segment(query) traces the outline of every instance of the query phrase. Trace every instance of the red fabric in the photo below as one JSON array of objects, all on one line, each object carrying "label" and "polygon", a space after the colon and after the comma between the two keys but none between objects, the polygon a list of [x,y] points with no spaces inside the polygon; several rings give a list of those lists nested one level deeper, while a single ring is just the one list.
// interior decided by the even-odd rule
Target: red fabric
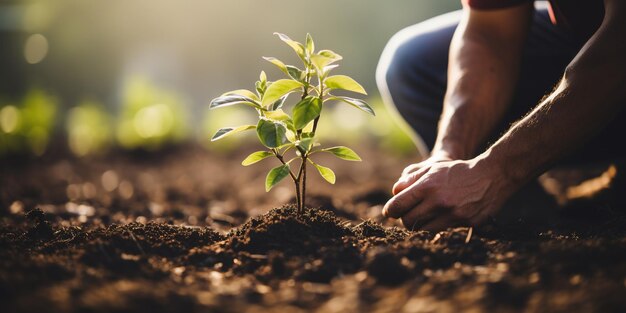
[{"label": "red fabric", "polygon": [[[582,40],[588,40],[599,27],[604,16],[604,5],[602,0],[584,0],[580,1],[564,0],[550,0],[549,12],[553,22],[563,28],[571,32]],[[500,9],[519,5],[525,2],[530,2],[534,0],[462,0],[464,5],[474,9],[483,10],[489,10]]]}]

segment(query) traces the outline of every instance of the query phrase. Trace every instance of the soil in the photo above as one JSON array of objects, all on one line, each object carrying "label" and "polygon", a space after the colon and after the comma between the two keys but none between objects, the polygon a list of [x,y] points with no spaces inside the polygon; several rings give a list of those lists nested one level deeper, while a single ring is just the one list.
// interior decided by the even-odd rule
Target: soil
[{"label": "soil", "polygon": [[390,196],[389,187],[411,158],[392,157],[370,147],[358,149],[365,162],[347,164],[327,158],[319,162],[337,169],[338,185],[332,186],[313,176],[309,184],[309,209],[299,215],[292,204],[292,187],[286,182],[265,194],[262,181],[271,161],[242,169],[239,164],[245,152],[218,154],[183,145],[160,153],[118,152],[90,159],[76,159],[64,153],[37,158],[4,159],[0,168],[0,307],[3,312],[367,312],[456,312],[460,311],[537,312],[626,312],[626,216],[606,190],[599,197],[558,210],[554,219],[540,221],[524,218],[505,223],[496,220],[481,229],[453,228],[437,233],[407,230],[379,215],[381,207]]}]

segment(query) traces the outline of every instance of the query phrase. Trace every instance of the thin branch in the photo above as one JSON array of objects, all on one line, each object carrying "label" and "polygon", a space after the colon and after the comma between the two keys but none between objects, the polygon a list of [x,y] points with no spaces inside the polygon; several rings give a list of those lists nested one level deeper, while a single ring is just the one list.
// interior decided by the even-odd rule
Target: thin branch
[{"label": "thin branch", "polygon": [[[324,85],[321,77],[318,76],[319,89],[319,94],[318,96],[322,106],[323,108],[324,96]],[[312,132],[312,137],[315,136],[320,116],[321,116],[321,112],[320,111],[320,115],[317,116],[314,121]]]},{"label": "thin branch", "polygon": [[321,114],[317,116],[314,120],[314,122],[312,132],[312,136],[314,136],[316,131],[319,119],[321,115]]},{"label": "thin branch", "polygon": [[[287,165],[287,162],[284,161],[283,155],[279,154],[276,150],[277,149],[271,149],[271,150],[278,159],[283,165]],[[289,173],[292,178],[294,181],[294,183],[297,179],[296,177],[291,170],[292,169],[289,169]]]},{"label": "thin branch", "polygon": [[297,192],[299,193],[298,198],[300,199],[298,207],[298,211],[301,215],[304,209],[304,202],[303,200],[305,196],[303,194],[301,189],[302,183],[302,178],[304,178],[303,173],[305,166],[306,161],[306,157],[303,157],[302,160],[298,174],[297,179],[298,177],[298,187],[299,187]]},{"label": "thin branch", "polygon": [[306,160],[307,162],[307,158],[306,155],[303,159],[302,166],[303,170],[302,175],[303,175],[301,183],[302,183],[301,190],[302,188],[301,203],[303,210],[306,209],[306,187],[307,173],[306,169],[307,167]]}]

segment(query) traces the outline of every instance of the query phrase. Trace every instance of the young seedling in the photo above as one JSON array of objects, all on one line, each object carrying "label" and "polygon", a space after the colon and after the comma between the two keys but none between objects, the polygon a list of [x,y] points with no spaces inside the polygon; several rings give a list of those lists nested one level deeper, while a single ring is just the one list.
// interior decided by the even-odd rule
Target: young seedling
[{"label": "young seedling", "polygon": [[[320,148],[316,136],[319,120],[324,107],[329,101],[342,102],[375,116],[373,109],[364,100],[331,94],[335,90],[345,90],[366,95],[364,88],[352,78],[344,75],[328,75],[338,66],[336,62],[343,60],[341,56],[330,50],[315,51],[315,46],[312,37],[307,33],[305,44],[293,40],[283,34],[275,33],[280,39],[294,50],[303,64],[302,68],[286,64],[276,58],[264,57],[264,59],[277,66],[287,78],[269,82],[266,75],[262,70],[254,92],[244,89],[230,91],[211,101],[210,109],[240,104],[249,106],[257,111],[259,120],[257,124],[220,128],[212,138],[212,142],[230,135],[248,130],[256,129],[259,140],[268,149],[252,153],[242,161],[242,165],[247,166],[258,162],[269,157],[276,157],[282,164],[270,170],[266,178],[265,187],[267,191],[288,176],[294,181],[298,213],[302,213],[305,208],[307,169],[307,163],[313,165],[324,179],[333,185],[336,179],[335,174],[330,168],[318,164],[311,159],[314,154],[322,152],[330,153],[339,158],[350,161],[361,161],[360,157],[351,149],[344,146]],[[293,107],[290,115],[282,109],[289,94],[298,94],[297,102]],[[295,159],[299,161],[296,167],[292,168]]]}]

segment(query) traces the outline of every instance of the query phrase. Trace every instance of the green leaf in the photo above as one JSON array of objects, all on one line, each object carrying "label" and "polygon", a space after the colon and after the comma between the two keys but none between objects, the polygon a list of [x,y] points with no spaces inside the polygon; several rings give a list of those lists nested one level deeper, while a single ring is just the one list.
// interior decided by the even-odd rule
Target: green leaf
[{"label": "green leaf", "polygon": [[259,77],[259,81],[260,81],[262,85],[265,85],[267,81],[267,76],[265,72],[263,71],[262,70]]},{"label": "green leaf", "polygon": [[310,122],[320,115],[322,108],[322,103],[319,98],[309,96],[302,100],[294,106],[293,111],[293,117],[294,127],[297,129],[302,129]]},{"label": "green leaf", "polygon": [[296,67],[295,66],[287,65],[286,68],[289,76],[298,81],[303,81],[304,77],[304,75],[303,71]]},{"label": "green leaf", "polygon": [[221,96],[238,95],[249,98],[253,100],[258,101],[260,100],[257,95],[253,92],[249,90],[245,89],[237,89],[239,90],[235,90],[227,92],[221,95]]},{"label": "green leaf", "polygon": [[306,152],[310,151],[311,147],[313,146],[313,142],[314,138],[305,138],[301,140],[300,140],[297,145],[303,150]]},{"label": "green leaf", "polygon": [[307,159],[309,162],[315,166],[321,176],[327,181],[332,184],[335,184],[336,178],[335,174],[330,168],[326,167],[320,165],[315,163],[309,159]]},{"label": "green leaf", "polygon": [[315,45],[314,47],[314,42],[311,35],[308,33],[307,32],[306,39],[306,50],[308,55],[312,55],[314,52],[314,51]]},{"label": "green leaf", "polygon": [[270,105],[268,109],[273,111],[282,108],[283,105],[287,98],[287,96],[283,96],[271,105]]},{"label": "green leaf", "polygon": [[361,110],[374,116],[375,116],[375,112],[374,111],[365,101],[358,99],[347,97],[333,96],[328,98],[328,100],[336,100],[344,102],[353,106]]},{"label": "green leaf", "polygon": [[276,58],[272,57],[264,57],[262,58],[275,65],[283,72],[288,75],[289,75],[288,70],[287,72],[287,67],[283,62]]},{"label": "green leaf", "polygon": [[269,111],[265,112],[265,116],[270,119],[283,122],[292,122],[291,117],[281,109],[278,109],[274,111]]},{"label": "green leaf", "polygon": [[286,164],[271,169],[266,178],[265,186],[266,192],[270,191],[276,184],[289,175],[290,170],[288,165]]},{"label": "green leaf", "polygon": [[274,111],[269,111],[265,112],[265,117],[275,121],[282,122],[287,128],[286,137],[289,142],[296,142],[296,130],[294,126],[293,122],[290,116],[281,109],[278,109]]},{"label": "green leaf", "polygon": [[235,94],[231,95],[221,96],[214,99],[210,102],[209,108],[212,109],[220,107],[224,107],[239,104],[243,104],[257,108],[260,108],[259,104],[252,99],[248,97],[240,95]]},{"label": "green leaf", "polygon": [[273,156],[272,152],[266,151],[257,151],[249,155],[243,160],[241,164],[244,166],[248,166],[252,164],[256,163],[266,158]]},{"label": "green leaf", "polygon": [[302,83],[289,79],[281,79],[271,83],[265,92],[262,99],[261,105],[264,107],[271,105],[282,97],[288,94],[298,88],[303,87]]},{"label": "green leaf", "polygon": [[320,71],[325,67],[334,61],[333,60],[333,59],[323,56],[317,54],[310,56],[311,62],[318,71]]},{"label": "green leaf", "polygon": [[365,90],[360,84],[350,77],[345,75],[337,75],[328,77],[324,80],[324,84],[329,88],[334,89],[341,89],[363,94],[368,94]]},{"label": "green leaf", "polygon": [[255,88],[259,96],[260,97],[262,98],[266,88],[262,85],[260,81],[257,81],[255,84]]},{"label": "green leaf", "polygon": [[274,34],[278,36],[281,40],[290,46],[297,54],[302,60],[305,60],[305,50],[304,46],[300,43],[291,39],[287,35],[280,33],[275,32]]},{"label": "green leaf", "polygon": [[314,66],[320,71],[323,69],[327,66],[337,61],[342,60],[342,56],[341,56],[330,50],[322,50],[315,54],[311,55],[311,60]]},{"label": "green leaf", "polygon": [[242,125],[244,126],[232,127],[227,127],[219,129],[216,133],[212,138],[211,141],[215,141],[223,138],[232,134],[238,133],[246,130],[253,129],[257,126],[253,125]]},{"label": "green leaf", "polygon": [[271,120],[266,118],[261,118],[257,126],[257,133],[260,140],[262,144],[269,148],[275,148],[280,146],[288,142],[286,135],[287,129],[283,122]]},{"label": "green leaf", "polygon": [[330,50],[321,50],[317,53],[320,55],[328,58],[333,59],[333,62],[338,61],[343,59],[344,58],[340,55]]},{"label": "green leaf", "polygon": [[343,146],[335,146],[337,147],[332,147],[323,149],[320,151],[329,152],[341,159],[351,161],[361,161],[361,158],[351,149],[347,147]]},{"label": "green leaf", "polygon": [[274,111],[269,111],[265,112],[265,116],[270,119],[272,120],[279,121],[285,123],[287,127],[295,132],[296,130],[293,125],[293,121],[291,117],[281,109],[278,109]]},{"label": "green leaf", "polygon": [[336,64],[331,64],[333,65],[328,65],[326,66],[321,70],[320,77],[322,77],[324,80],[326,76],[327,76],[330,71],[338,67],[340,65]]}]

